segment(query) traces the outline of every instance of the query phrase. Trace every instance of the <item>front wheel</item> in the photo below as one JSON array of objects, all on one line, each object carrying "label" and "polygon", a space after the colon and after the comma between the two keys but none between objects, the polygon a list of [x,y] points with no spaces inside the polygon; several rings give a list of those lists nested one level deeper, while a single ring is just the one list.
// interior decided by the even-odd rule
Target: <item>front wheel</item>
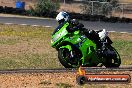
[{"label": "front wheel", "polygon": [[73,56],[71,53],[72,52],[65,48],[60,48],[58,51],[58,57],[61,64],[66,68],[74,68],[79,67],[79,63],[80,59],[79,54],[78,55],[75,51],[71,51],[73,52]]}]

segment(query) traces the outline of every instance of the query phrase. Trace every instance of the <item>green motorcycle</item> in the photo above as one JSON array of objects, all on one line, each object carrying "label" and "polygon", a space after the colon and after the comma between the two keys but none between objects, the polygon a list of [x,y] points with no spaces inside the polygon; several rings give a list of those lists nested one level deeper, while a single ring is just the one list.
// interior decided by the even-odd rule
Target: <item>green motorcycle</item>
[{"label": "green motorcycle", "polygon": [[111,45],[112,43],[108,41],[111,41],[107,35],[107,37],[103,42],[102,40],[103,45],[104,45],[102,49],[97,49],[97,45],[91,40],[84,35],[80,30],[76,30],[73,32],[72,33],[68,31],[67,26],[68,28],[69,24],[68,22],[64,22],[64,23],[58,26],[54,31],[52,35],[51,44],[51,46],[57,50],[58,52],[58,57],[61,64],[66,68],[75,68],[81,66],[89,67],[102,66],[104,65],[106,67],[119,67],[121,63],[121,60],[119,55],[117,51]]}]

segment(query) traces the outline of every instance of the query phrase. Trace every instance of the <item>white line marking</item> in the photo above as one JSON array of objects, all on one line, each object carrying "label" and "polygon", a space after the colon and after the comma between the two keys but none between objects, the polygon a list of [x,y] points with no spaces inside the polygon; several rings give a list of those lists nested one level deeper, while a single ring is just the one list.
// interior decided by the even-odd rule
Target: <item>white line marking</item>
[{"label": "white line marking", "polygon": [[45,27],[53,27],[51,26],[42,26]]},{"label": "white line marking", "polygon": [[14,23],[3,23],[9,25]]},{"label": "white line marking", "polygon": [[115,31],[107,31],[110,32],[117,32]]},{"label": "white line marking", "polygon": [[27,24],[18,24],[24,26],[29,25]]},{"label": "white line marking", "polygon": [[36,27],[41,25],[30,25],[34,27]]},{"label": "white line marking", "polygon": [[129,33],[127,32],[119,32],[122,33]]}]

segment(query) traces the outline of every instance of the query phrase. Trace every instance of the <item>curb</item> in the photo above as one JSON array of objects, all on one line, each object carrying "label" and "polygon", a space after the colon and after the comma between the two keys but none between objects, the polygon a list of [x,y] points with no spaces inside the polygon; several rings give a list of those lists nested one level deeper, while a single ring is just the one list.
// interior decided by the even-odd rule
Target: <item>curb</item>
[{"label": "curb", "polygon": [[9,25],[15,25],[28,26],[37,27],[41,27],[52,28],[52,26],[47,26],[35,25],[24,24],[20,24],[10,23],[4,23],[2,24]]},{"label": "curb", "polygon": [[[41,27],[52,28],[52,26],[47,26],[35,25],[24,24],[20,24],[10,23],[4,23],[2,24],[9,25],[15,25],[28,26],[37,27]],[[120,32],[118,33],[127,34],[132,34],[132,33],[126,32]],[[117,31],[109,31],[107,32],[115,33]]]}]

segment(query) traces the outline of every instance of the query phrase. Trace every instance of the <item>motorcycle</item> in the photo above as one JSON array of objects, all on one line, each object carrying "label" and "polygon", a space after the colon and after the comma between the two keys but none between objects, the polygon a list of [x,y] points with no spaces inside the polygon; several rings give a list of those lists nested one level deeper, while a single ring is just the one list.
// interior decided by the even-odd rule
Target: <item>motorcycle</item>
[{"label": "motorcycle", "polygon": [[64,22],[64,23],[58,26],[54,31],[51,38],[51,46],[57,50],[58,52],[58,57],[61,64],[66,68],[76,68],[80,66],[91,67],[99,66],[112,67],[119,67],[121,63],[121,59],[120,56],[114,47],[111,46],[112,42],[108,36],[106,36],[106,38],[99,42],[103,43],[102,44],[102,48],[100,49],[97,48],[97,45],[79,30],[75,30],[74,32],[69,32],[67,28],[69,26],[69,22]]}]

